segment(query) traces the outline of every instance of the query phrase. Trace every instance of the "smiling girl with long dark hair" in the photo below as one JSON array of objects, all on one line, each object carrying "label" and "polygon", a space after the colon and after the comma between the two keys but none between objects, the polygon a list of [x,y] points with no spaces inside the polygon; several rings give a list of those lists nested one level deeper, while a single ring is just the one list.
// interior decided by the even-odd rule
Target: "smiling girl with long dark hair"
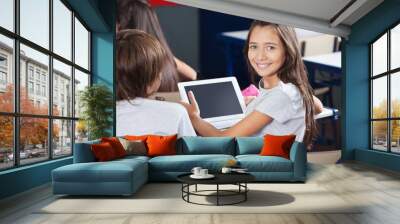
[{"label": "smiling girl with long dark hair", "polygon": [[201,118],[199,109],[193,93],[189,91],[189,96],[190,104],[182,103],[187,109],[193,125],[197,132],[203,136],[263,136],[267,134],[276,135],[296,135],[296,141],[304,142],[307,146],[311,144],[312,140],[316,133],[316,126],[314,118],[314,114],[321,112],[322,108],[322,104],[317,98],[313,96],[312,89],[308,81],[307,74],[301,56],[295,31],[292,27],[259,21],[254,21],[250,28],[244,49],[245,57],[251,73],[262,77],[259,83],[260,95],[247,106],[246,113],[246,117],[231,128],[224,130],[219,130]]}]

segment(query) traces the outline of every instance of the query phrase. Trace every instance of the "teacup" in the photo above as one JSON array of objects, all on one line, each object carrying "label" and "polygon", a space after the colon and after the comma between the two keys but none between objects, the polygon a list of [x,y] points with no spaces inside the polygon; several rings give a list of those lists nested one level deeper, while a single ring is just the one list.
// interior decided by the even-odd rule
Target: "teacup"
[{"label": "teacup", "polygon": [[195,175],[198,176],[202,174],[200,173],[202,169],[202,167],[196,167],[192,168],[191,172]]},{"label": "teacup", "polygon": [[208,169],[201,169],[200,172],[200,176],[207,176],[208,174]]},{"label": "teacup", "polygon": [[222,167],[222,168],[221,172],[224,173],[229,173],[233,170],[231,168],[227,167]]}]

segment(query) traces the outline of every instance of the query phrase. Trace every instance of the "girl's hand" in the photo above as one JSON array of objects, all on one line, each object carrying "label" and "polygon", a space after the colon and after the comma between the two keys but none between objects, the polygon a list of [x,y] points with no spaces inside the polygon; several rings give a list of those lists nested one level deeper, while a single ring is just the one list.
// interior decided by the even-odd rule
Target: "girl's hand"
[{"label": "girl's hand", "polygon": [[313,94],[314,108],[314,114],[316,115],[322,112],[323,110],[323,105],[321,101],[315,96]]},{"label": "girl's hand", "polygon": [[197,78],[197,74],[195,70],[190,66],[184,62],[175,57],[174,56],[174,60],[177,66],[177,69],[181,79],[184,80],[189,80],[187,81],[196,80]]},{"label": "girl's hand", "polygon": [[250,102],[256,98],[256,96],[244,96],[245,105],[247,106]]},{"label": "girl's hand", "polygon": [[200,110],[198,106],[197,102],[192,91],[189,91],[188,94],[189,102],[191,103],[186,103],[181,101],[180,104],[184,106],[187,111],[190,118],[192,119],[196,118],[200,118]]}]

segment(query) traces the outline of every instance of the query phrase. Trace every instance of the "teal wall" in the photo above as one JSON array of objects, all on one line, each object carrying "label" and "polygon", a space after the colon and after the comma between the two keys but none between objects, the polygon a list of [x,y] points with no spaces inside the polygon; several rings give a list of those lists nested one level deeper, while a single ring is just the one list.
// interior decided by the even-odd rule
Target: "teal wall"
[{"label": "teal wall", "polygon": [[[113,46],[114,36],[115,1],[111,0],[66,0],[89,27],[92,32],[92,39],[91,37],[92,49],[91,56],[92,63],[91,67],[93,76],[92,79],[93,83],[101,83],[106,84],[114,93],[114,50]],[[62,166],[67,165],[72,163],[72,157],[49,161],[42,163],[26,166],[0,172],[0,199],[2,199],[47,183],[51,181],[51,171],[56,168]],[[110,128],[111,133],[115,130],[112,126]]]},{"label": "teal wall", "polygon": [[113,79],[114,66],[113,59],[114,61],[113,52],[114,48],[113,46],[114,34],[106,33],[93,33],[92,38],[92,61],[93,83],[99,83],[104,84],[112,89],[113,89],[113,84],[114,80]]},{"label": "teal wall", "polygon": [[368,47],[366,43],[364,45],[352,43],[350,38],[346,44],[342,55],[343,55],[344,80],[342,88],[344,90],[343,97],[345,97],[342,114],[342,122],[345,122],[342,126],[343,139],[342,140],[343,147],[342,154],[343,159],[354,159],[354,153],[353,149],[358,147],[367,148],[368,146],[369,124],[369,100],[368,93],[369,89],[368,78],[369,73],[368,60]]},{"label": "teal wall", "polygon": [[66,0],[71,6],[79,15],[84,21],[87,25],[92,31],[101,32],[109,32],[110,28],[110,23],[107,22],[107,17],[103,16],[100,5],[106,4],[110,4],[106,2],[114,3],[114,0]]},{"label": "teal wall", "polygon": [[400,157],[395,155],[369,150],[370,133],[369,114],[369,107],[370,103],[369,92],[369,44],[376,38],[390,27],[400,21],[400,0],[386,0],[352,26],[351,34],[346,42],[342,61],[344,70],[344,92],[343,96],[344,108],[342,112],[343,118],[342,132],[343,134],[342,159],[347,160],[355,160],[360,161],[385,168],[395,170],[399,170],[400,166]]},{"label": "teal wall", "polygon": [[[114,78],[115,79],[114,73],[115,69],[114,56],[115,23],[115,14],[116,10],[115,7],[116,3],[112,0],[99,0],[97,6],[100,12],[104,17],[104,20],[108,28],[106,32],[102,31],[93,31],[91,40],[92,46],[92,69],[93,77],[92,79],[93,83],[97,83],[104,84],[109,87],[112,92],[115,92]],[[113,126],[109,130],[110,135],[115,135],[115,106],[114,106],[112,119],[113,121]],[[115,104],[115,93],[113,95],[114,99]]]},{"label": "teal wall", "polygon": [[[93,76],[92,78],[92,82],[106,85],[114,93],[114,59],[113,54],[114,48],[113,46],[114,34],[110,33],[93,33],[91,38],[92,42],[92,72]],[[109,130],[110,135],[115,135],[115,122],[113,122],[113,126]],[[115,105],[113,111],[113,117],[109,119],[115,120]],[[115,103],[115,96],[114,101]]]},{"label": "teal wall", "polygon": [[380,152],[363,149],[356,149],[355,152],[355,160],[358,161],[371,165],[388,169],[395,171],[400,172],[400,155],[395,155],[391,153]]}]

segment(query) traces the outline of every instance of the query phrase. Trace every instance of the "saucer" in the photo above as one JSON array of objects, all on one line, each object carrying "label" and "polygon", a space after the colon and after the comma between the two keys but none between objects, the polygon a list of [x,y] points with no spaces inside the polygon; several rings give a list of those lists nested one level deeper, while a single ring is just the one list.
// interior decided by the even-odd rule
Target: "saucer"
[{"label": "saucer", "polygon": [[211,174],[203,175],[196,175],[192,174],[191,176],[190,174],[190,178],[197,179],[210,179],[215,177],[215,176]]},{"label": "saucer", "polygon": [[243,174],[247,174],[250,173],[246,170],[234,170],[231,172]]}]

